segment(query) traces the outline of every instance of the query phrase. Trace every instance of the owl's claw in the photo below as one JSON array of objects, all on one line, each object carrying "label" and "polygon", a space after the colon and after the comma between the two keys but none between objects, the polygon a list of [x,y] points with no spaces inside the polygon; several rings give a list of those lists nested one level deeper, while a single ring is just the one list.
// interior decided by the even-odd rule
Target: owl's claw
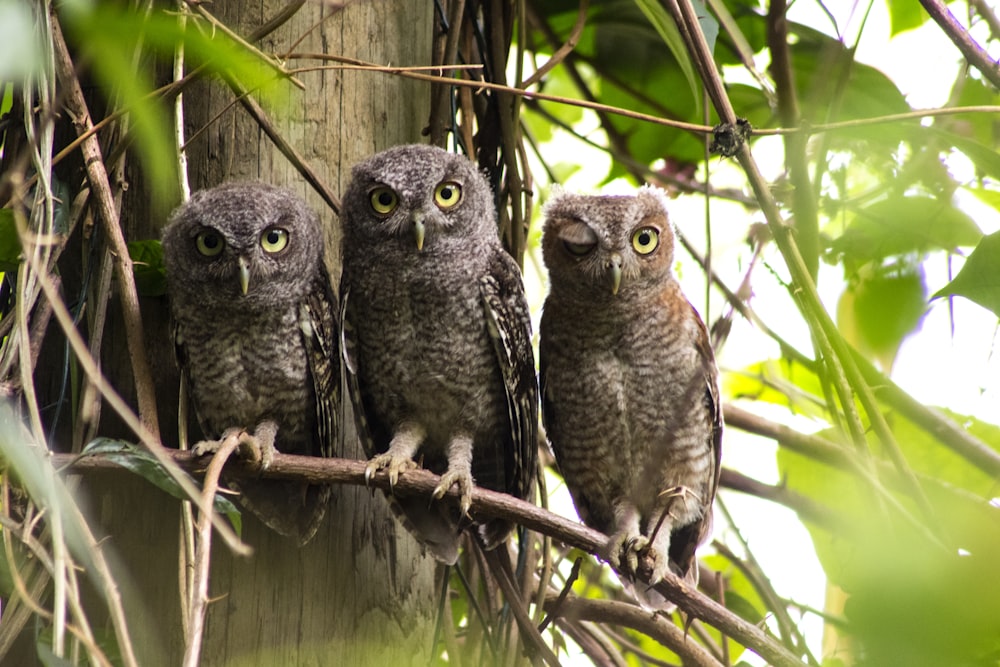
[{"label": "owl's claw", "polygon": [[669,568],[669,560],[665,552],[661,553],[657,548],[653,546],[648,538],[640,534],[621,533],[611,537],[606,546],[607,561],[617,571],[631,578],[637,577],[648,581],[651,586],[661,582]]},{"label": "owl's claw", "polygon": [[467,516],[472,503],[472,490],[475,485],[470,473],[466,470],[448,470],[441,478],[440,482],[433,492],[432,497],[436,499],[440,499],[450,490],[453,485],[457,485],[461,493],[460,508],[463,516]]},{"label": "owl's claw", "polygon": [[410,458],[396,456],[387,451],[370,459],[366,466],[364,475],[366,484],[370,484],[372,478],[380,469],[387,469],[390,483],[390,487],[394,487],[398,480],[399,474],[407,470],[417,469],[418,465]]},{"label": "owl's claw", "polygon": [[198,457],[216,453],[221,449],[224,443],[231,439],[237,439],[237,450],[240,457],[261,470],[265,470],[270,466],[277,451],[274,444],[278,427],[274,422],[266,421],[260,424],[252,435],[244,429],[237,427],[226,429],[218,440],[204,440],[197,443],[192,447],[193,454]]}]

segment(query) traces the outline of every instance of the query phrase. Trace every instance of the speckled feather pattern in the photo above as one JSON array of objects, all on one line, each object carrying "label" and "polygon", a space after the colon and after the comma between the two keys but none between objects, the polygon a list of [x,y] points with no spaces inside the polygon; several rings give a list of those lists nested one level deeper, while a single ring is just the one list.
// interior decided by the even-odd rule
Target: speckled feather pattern
[{"label": "speckled feather pattern", "polygon": [[[348,383],[366,450],[370,456],[388,451],[390,441],[404,423],[417,424],[426,434],[414,458],[426,469],[442,475],[448,467],[448,443],[460,433],[472,438],[472,476],[477,486],[528,497],[535,467],[537,402],[528,310],[518,267],[499,242],[490,188],[468,159],[427,146],[404,146],[384,151],[356,167],[344,200],[344,267],[340,293],[345,296],[344,344],[348,357]],[[406,526],[440,561],[455,562],[461,529],[468,523],[443,503],[397,501]],[[373,212],[369,197],[377,186],[390,187],[399,197],[398,209],[388,217]],[[442,182],[460,183],[462,199],[453,209],[440,209],[433,201],[435,187]],[[493,520],[480,531],[488,547],[496,546],[509,535],[510,524]],[[427,231],[423,248],[418,250],[412,232],[412,216],[423,216]]]},{"label": "speckled feather pattern", "polygon": [[[696,579],[695,549],[710,533],[712,505],[718,482],[721,428],[716,369],[705,326],[672,275],[673,237],[662,193],[646,187],[636,196],[599,197],[560,193],[546,206],[543,250],[550,277],[550,291],[543,308],[540,336],[542,408],[548,437],[582,520],[612,537],[626,530],[628,507],[638,511],[638,532],[668,550],[673,571]],[[637,229],[658,229],[659,246],[646,256],[635,251],[631,243]],[[617,295],[612,292],[608,266],[613,255],[621,260],[621,285]],[[591,252],[569,252],[564,239],[594,241]],[[663,599],[651,599],[636,591],[641,601],[660,607]],[[683,495],[663,493],[684,486]]]},{"label": "speckled feather pattern", "polygon": [[[331,456],[337,453],[340,365],[336,334],[338,308],[322,259],[323,245],[319,219],[300,198],[285,190],[260,183],[231,183],[197,193],[173,214],[163,239],[177,356],[200,424],[206,438],[218,438],[229,428],[242,428],[251,433],[266,419],[278,425],[275,447],[283,453]],[[246,484],[241,498],[269,527],[305,542],[314,532],[325,512],[328,488],[277,482]],[[261,234],[274,226],[288,231],[288,244],[283,251],[271,254],[261,251]],[[225,242],[218,256],[206,257],[197,250],[197,238],[206,230],[214,230]],[[241,293],[237,260],[240,254],[249,260],[250,274],[248,293]]]}]

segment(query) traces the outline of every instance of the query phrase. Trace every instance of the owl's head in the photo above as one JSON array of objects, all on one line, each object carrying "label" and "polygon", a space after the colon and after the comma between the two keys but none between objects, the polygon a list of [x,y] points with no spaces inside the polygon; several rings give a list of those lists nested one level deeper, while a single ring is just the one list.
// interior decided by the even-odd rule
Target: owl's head
[{"label": "owl's head", "polygon": [[483,233],[496,237],[495,213],[490,188],[483,176],[469,159],[433,146],[421,145],[404,145],[382,151],[354,167],[351,181],[344,196],[344,233],[346,246],[369,248],[374,244],[392,243],[407,251],[427,253],[466,243],[469,238],[481,238]]},{"label": "owl's head", "polygon": [[309,288],[323,255],[323,237],[318,216],[300,197],[284,189],[258,182],[226,183],[195,193],[188,202],[174,211],[162,237],[168,283],[172,297],[207,305],[230,306],[238,308],[269,307],[299,299]]},{"label": "owl's head", "polygon": [[635,195],[615,196],[590,196],[561,191],[555,193],[544,208],[543,255],[553,290],[569,290],[592,296],[602,294],[611,296],[643,290],[671,279],[674,250],[674,233],[666,211],[666,195],[658,188],[644,185]]}]

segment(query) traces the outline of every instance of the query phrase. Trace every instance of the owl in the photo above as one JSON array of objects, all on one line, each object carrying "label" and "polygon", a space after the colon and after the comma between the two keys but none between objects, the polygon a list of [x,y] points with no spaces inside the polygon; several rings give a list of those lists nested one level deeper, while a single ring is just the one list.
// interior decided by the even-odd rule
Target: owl
[{"label": "owl", "polygon": [[640,602],[649,608],[669,608],[665,599],[653,590],[633,583],[637,573],[655,585],[670,570],[697,583],[696,548],[709,536],[720,467],[722,421],[716,367],[705,324],[685,297],[672,272],[674,237],[662,190],[645,186],[633,196],[587,196],[558,191],[544,207],[543,256],[550,282],[540,325],[540,379],[543,422],[558,465],[583,522],[610,536],[603,554]]},{"label": "owl", "polygon": [[[288,191],[264,183],[229,183],[193,194],[191,200],[174,211],[162,239],[177,358],[206,441],[193,448],[199,454],[213,451],[229,433],[243,433],[242,439],[266,469],[276,452],[330,457],[338,453],[341,364],[337,335],[339,310],[323,260],[324,243],[319,218],[302,199]],[[325,512],[330,487],[270,480],[259,480],[242,484],[240,500],[269,527],[304,544],[314,534]]]},{"label": "owl", "polygon": [[[390,499],[400,520],[436,559],[452,565],[457,560],[460,534],[467,525],[473,485],[526,498],[532,491],[537,453],[537,392],[529,313],[518,266],[500,244],[491,189],[470,160],[431,146],[406,145],[383,151],[356,166],[343,200],[343,271],[341,283],[343,338],[347,384],[368,461],[366,475],[386,468],[393,484],[404,471],[420,466],[442,476],[433,496],[440,498],[454,486],[461,492],[460,508],[419,498]],[[506,539],[512,528],[507,521],[489,520],[478,527],[485,547],[494,548]]]}]

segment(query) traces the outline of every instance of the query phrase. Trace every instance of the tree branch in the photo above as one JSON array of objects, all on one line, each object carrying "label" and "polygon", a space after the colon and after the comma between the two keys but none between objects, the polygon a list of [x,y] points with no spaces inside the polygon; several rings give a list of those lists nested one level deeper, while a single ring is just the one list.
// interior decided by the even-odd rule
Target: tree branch
[{"label": "tree branch", "polygon": [[920,0],[921,4],[931,17],[941,28],[961,52],[968,62],[977,69],[992,83],[994,87],[1000,89],[1000,66],[978,43],[973,40],[966,29],[955,17],[941,0]]},{"label": "tree branch", "polygon": [[665,616],[644,610],[636,605],[624,602],[608,600],[597,600],[575,596],[570,596],[560,602],[556,594],[546,598],[545,610],[558,612],[558,618],[573,620],[606,623],[628,627],[648,635],[679,655],[686,665],[701,667],[719,667],[720,663],[705,649],[699,644],[689,640],[684,630],[668,620]]},{"label": "tree branch", "polygon": [[[596,556],[607,540],[606,536],[575,521],[565,518],[509,495],[478,488],[473,489],[470,515],[477,519],[486,517],[503,519],[514,522]],[[749,647],[769,662],[780,667],[801,666],[801,662],[775,639],[718,604],[672,573],[668,573],[666,578],[655,587],[684,611],[711,624],[743,645]],[[365,485],[366,461],[277,454],[267,471],[260,471],[242,462],[230,462],[226,471],[232,475],[256,478],[291,479],[313,483]],[[441,478],[424,469],[402,473],[392,491],[400,497],[416,496],[430,498]],[[52,463],[58,468],[67,467],[75,473],[97,470],[120,469],[114,462],[99,455],[72,456],[55,454]],[[171,456],[179,466],[193,473],[204,472],[205,462],[188,451],[171,450]],[[386,490],[390,489],[388,472],[382,470],[371,477],[371,486]],[[452,487],[445,496],[452,502],[459,502],[461,493]]]}]

